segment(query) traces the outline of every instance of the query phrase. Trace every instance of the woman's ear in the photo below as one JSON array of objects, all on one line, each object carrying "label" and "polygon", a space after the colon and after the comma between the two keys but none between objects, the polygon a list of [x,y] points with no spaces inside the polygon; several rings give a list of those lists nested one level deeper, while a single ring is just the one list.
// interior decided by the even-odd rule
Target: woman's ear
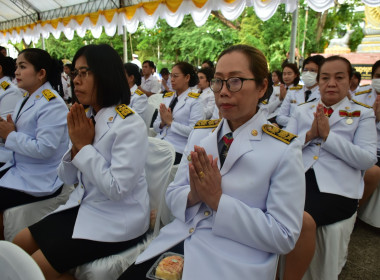
[{"label": "woman's ear", "polygon": [[263,81],[263,82],[259,89],[259,99],[263,97],[267,90],[268,86],[268,80],[266,77]]},{"label": "woman's ear", "polygon": [[40,82],[41,81],[43,84],[46,79],[47,81],[47,74],[45,69],[41,69],[38,73],[37,76]]}]

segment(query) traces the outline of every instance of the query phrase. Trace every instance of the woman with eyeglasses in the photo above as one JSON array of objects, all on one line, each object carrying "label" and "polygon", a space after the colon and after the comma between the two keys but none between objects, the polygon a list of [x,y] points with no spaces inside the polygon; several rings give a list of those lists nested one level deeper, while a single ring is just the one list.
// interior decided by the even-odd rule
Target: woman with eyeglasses
[{"label": "woman with eyeglasses", "polygon": [[236,45],[222,52],[219,57],[211,87],[215,94],[216,103],[223,117],[221,121],[206,120],[198,122],[189,138],[184,154],[184,159],[180,165],[174,181],[168,188],[166,195],[166,201],[176,220],[162,228],[159,235],[138,258],[135,265],[131,266],[119,279],[144,279],[148,270],[164,252],[176,252],[184,255],[184,264],[182,280],[203,279],[229,280],[234,279],[275,279],[278,254],[288,253],[295,245],[301,228],[304,203],[305,185],[302,163],[301,144],[296,137],[269,124],[266,119],[267,113],[262,109],[258,110],[258,104],[265,96],[268,85],[267,61],[261,51],[246,45]]},{"label": "woman with eyeglasses", "polygon": [[6,162],[1,164],[0,173],[0,239],[4,239],[3,232],[3,212],[9,208],[46,199],[56,196],[61,192],[62,182],[58,177],[57,168],[64,153],[68,149],[67,121],[66,123],[67,108],[64,101],[57,92],[61,79],[58,63],[52,59],[46,51],[31,48],[23,50],[18,56],[15,71],[18,87],[26,91],[23,99],[18,102],[12,114],[0,119],[0,136],[5,143],[1,150],[1,156],[10,155]]},{"label": "woman with eyeglasses", "polygon": [[374,114],[371,108],[348,98],[352,69],[351,63],[345,58],[338,56],[332,56],[325,59],[319,68],[317,79],[321,96],[320,100],[316,100],[299,106],[290,120],[287,129],[291,132],[297,134],[303,145],[302,151],[306,183],[306,193],[304,214],[301,234],[294,250],[287,255],[283,280],[293,280],[302,279],[313,257],[316,244],[316,228],[348,219],[357,211],[358,201],[363,195],[364,184],[363,177],[365,171],[376,163],[376,143],[377,139]]},{"label": "woman with eyeglasses", "polygon": [[176,92],[168,92],[163,95],[163,103],[160,104],[159,113],[153,125],[154,130],[157,134],[157,138],[168,141],[174,146],[176,153],[175,164],[179,164],[190,133],[191,133],[196,122],[204,118],[202,103],[198,99],[200,94],[191,91],[191,87],[197,85],[198,81],[198,77],[193,66],[186,62],[179,62],[173,66],[171,76],[172,89]]},{"label": "woman with eyeglasses", "polygon": [[[58,169],[59,176],[66,184],[78,184],[66,203],[37,223],[21,231],[13,241],[30,254],[40,267],[46,279],[74,279],[69,270],[99,258],[115,254],[134,246],[143,239],[149,224],[149,200],[144,170],[148,145],[147,135],[144,121],[127,106],[130,100],[130,93],[122,61],[116,51],[108,45],[88,45],[78,50],[73,59],[74,71],[73,76],[74,90],[81,104],[73,104],[67,117],[68,130],[72,145],[63,157]],[[86,113],[82,104],[90,106]]]}]

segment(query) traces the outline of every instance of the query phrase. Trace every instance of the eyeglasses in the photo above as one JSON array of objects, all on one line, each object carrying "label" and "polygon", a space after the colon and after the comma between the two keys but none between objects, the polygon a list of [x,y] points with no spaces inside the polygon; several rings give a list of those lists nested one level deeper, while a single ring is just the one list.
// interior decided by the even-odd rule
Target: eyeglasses
[{"label": "eyeglasses", "polygon": [[174,79],[176,79],[181,76],[186,76],[183,74],[171,74],[171,78]]},{"label": "eyeglasses", "polygon": [[230,79],[224,80],[217,78],[212,79],[210,85],[211,90],[214,92],[219,92],[223,87],[223,83],[226,82],[226,86],[228,90],[232,92],[236,92],[240,90],[242,88],[243,84],[244,81],[251,80],[255,81],[255,79],[253,78],[245,78],[235,77],[231,77]]},{"label": "eyeglasses", "polygon": [[75,70],[71,72],[72,77],[73,81],[77,76],[82,79],[87,78],[88,76],[89,71],[91,71],[91,69],[87,67],[83,67],[79,68],[79,70],[75,69]]}]

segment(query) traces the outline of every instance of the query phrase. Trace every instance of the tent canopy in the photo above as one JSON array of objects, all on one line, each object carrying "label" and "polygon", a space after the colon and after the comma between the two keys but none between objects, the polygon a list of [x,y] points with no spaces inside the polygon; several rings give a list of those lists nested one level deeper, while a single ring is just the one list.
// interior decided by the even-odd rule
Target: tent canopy
[{"label": "tent canopy", "polygon": [[[267,21],[276,11],[280,4],[285,4],[286,12],[292,13],[297,7],[297,1],[291,0],[157,0],[153,1],[129,0],[122,1],[112,0],[6,0],[0,0],[0,44],[8,42],[17,43],[24,39],[26,44],[38,41],[41,37],[48,38],[51,34],[58,39],[63,32],[68,39],[72,39],[75,31],[82,38],[89,29],[96,39],[100,36],[103,29],[108,36],[123,33],[123,26],[131,33],[135,33],[141,21],[148,28],[153,28],[159,18],[165,19],[170,26],[177,27],[182,23],[183,17],[190,13],[196,25],[200,26],[204,24],[212,11],[219,10],[226,19],[231,20],[237,19],[247,6],[253,6],[258,17]],[[322,12],[334,5],[334,0],[306,0],[307,5],[315,11]],[[362,2],[370,6],[379,6],[379,0],[362,0]]]}]

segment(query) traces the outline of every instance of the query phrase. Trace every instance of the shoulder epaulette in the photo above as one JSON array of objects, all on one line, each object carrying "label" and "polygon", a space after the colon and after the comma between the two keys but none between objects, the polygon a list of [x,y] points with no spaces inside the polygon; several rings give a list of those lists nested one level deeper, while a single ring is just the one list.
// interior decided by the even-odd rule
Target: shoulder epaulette
[{"label": "shoulder epaulette", "polygon": [[135,112],[126,105],[125,104],[121,104],[117,106],[116,105],[115,109],[118,114],[124,119],[128,116],[135,113]]},{"label": "shoulder epaulette", "polygon": [[141,96],[145,93],[140,90],[140,89],[136,89],[135,92],[137,94],[140,96]]},{"label": "shoulder epaulette", "polygon": [[205,128],[213,128],[217,127],[221,119],[214,119],[212,120],[201,120],[196,123],[194,127],[194,129]]},{"label": "shoulder epaulette", "polygon": [[174,92],[166,92],[163,97],[163,98],[168,97],[169,97],[173,96]]},{"label": "shoulder epaulette", "polygon": [[302,106],[300,105],[306,104],[312,102],[316,100],[316,98],[314,98],[312,99],[307,101],[303,103],[298,104],[297,106]]},{"label": "shoulder epaulette", "polygon": [[371,89],[367,89],[369,90],[360,91],[355,93],[355,96],[361,95],[362,94],[369,93],[373,90]]},{"label": "shoulder epaulette", "polygon": [[187,95],[190,97],[195,98],[199,98],[200,94],[201,93],[197,93],[191,92]]},{"label": "shoulder epaulette", "polygon": [[372,106],[362,103],[354,99],[352,99],[353,102],[364,107],[368,108],[372,108]]},{"label": "shoulder epaulette", "polygon": [[290,143],[293,139],[297,137],[298,136],[291,133],[281,129],[275,126],[268,124],[266,124],[262,126],[262,130],[269,135],[287,144],[291,144]]},{"label": "shoulder epaulette", "polygon": [[6,81],[4,81],[0,84],[3,89],[5,90],[11,85]]},{"label": "shoulder epaulette", "polygon": [[298,90],[303,88],[303,86],[302,85],[299,85],[289,88],[291,90]]},{"label": "shoulder epaulette", "polygon": [[261,103],[265,105],[268,104],[268,100],[263,100]]},{"label": "shoulder epaulette", "polygon": [[49,101],[57,97],[56,96],[52,91],[50,91],[52,90],[46,89],[42,91],[43,96]]}]

